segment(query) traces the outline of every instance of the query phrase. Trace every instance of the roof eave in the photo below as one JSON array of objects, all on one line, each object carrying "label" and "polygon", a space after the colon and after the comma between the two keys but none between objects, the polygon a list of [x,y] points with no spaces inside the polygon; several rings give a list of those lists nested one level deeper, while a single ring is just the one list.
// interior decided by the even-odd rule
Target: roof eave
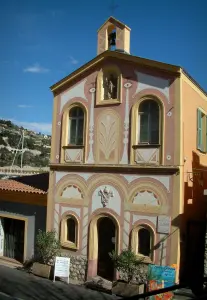
[{"label": "roof eave", "polygon": [[144,58],[114,51],[111,51],[107,50],[99,55],[70,74],[50,87],[51,91],[54,92],[58,90],[58,89],[84,72],[94,66],[100,62],[106,57],[112,57],[119,58],[125,60],[131,61],[144,66],[151,67],[175,74],[180,74],[181,70],[181,66],[172,65],[165,63]]}]

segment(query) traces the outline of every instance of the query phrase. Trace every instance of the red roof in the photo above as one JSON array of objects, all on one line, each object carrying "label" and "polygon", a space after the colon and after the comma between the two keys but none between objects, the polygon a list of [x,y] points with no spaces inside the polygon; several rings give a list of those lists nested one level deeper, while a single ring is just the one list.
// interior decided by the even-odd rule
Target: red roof
[{"label": "red roof", "polygon": [[0,179],[0,192],[1,190],[8,191],[15,191],[27,193],[40,194],[47,194],[47,192],[43,190],[37,188],[27,184],[10,179],[6,180],[2,179],[1,181]]}]

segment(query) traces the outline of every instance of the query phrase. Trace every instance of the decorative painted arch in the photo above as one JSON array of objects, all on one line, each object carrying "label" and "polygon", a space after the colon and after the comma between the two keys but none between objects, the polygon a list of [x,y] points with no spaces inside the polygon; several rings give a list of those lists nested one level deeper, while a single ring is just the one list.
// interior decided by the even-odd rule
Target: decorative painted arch
[{"label": "decorative painted arch", "polygon": [[[69,197],[64,197],[64,192],[66,195],[67,188],[71,188],[74,192],[75,188],[77,192],[76,194],[78,195],[79,193],[80,197],[79,200],[86,201],[87,196],[86,193],[87,187],[84,179],[78,175],[72,174],[68,174],[61,178],[59,182],[57,184],[55,190],[55,201],[58,202],[64,202],[64,198],[66,199],[70,199]],[[71,197],[71,199],[77,199],[76,197]]]},{"label": "decorative painted arch", "polygon": [[166,189],[160,182],[155,179],[149,178],[145,177],[147,178],[141,178],[132,182],[129,187],[130,194],[129,195],[129,204],[130,208],[134,211],[138,210],[142,212],[151,211],[149,212],[156,213],[161,213],[165,214],[168,213],[170,205],[169,197]]}]

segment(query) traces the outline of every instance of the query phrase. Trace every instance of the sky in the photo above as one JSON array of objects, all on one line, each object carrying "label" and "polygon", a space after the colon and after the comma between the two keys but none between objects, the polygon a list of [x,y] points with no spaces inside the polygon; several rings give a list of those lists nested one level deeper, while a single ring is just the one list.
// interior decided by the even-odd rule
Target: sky
[{"label": "sky", "polygon": [[111,15],[127,25],[131,28],[131,54],[142,57],[177,65],[184,67],[197,82],[207,91],[207,21],[206,15],[207,7],[207,0],[141,0],[120,0],[114,1],[116,8],[113,13],[111,8],[113,0],[81,0],[77,1],[61,0],[0,0],[0,86],[1,90],[0,97],[0,119],[9,119],[18,125],[46,134],[51,132],[53,101],[53,95],[49,87],[95,57],[97,53],[97,30],[107,19]]}]

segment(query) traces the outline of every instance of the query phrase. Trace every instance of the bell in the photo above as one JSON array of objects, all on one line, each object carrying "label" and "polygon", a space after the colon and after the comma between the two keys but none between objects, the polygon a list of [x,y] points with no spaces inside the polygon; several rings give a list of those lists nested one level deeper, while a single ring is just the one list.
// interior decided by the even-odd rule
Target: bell
[{"label": "bell", "polygon": [[112,32],[109,36],[109,45],[111,46],[115,46],[116,44],[116,32]]}]

